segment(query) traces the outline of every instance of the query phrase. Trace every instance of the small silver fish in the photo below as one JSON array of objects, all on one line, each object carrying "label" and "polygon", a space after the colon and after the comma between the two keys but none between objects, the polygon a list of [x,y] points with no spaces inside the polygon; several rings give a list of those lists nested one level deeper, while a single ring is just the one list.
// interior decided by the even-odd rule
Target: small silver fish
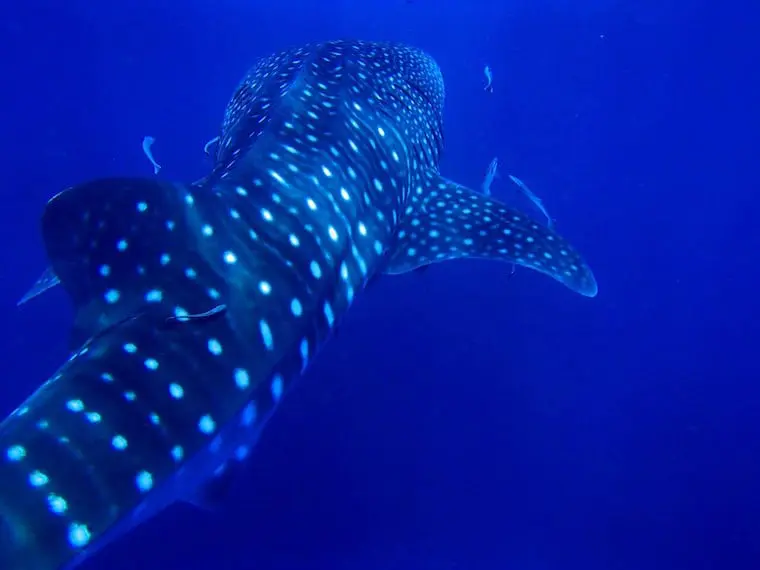
[{"label": "small silver fish", "polygon": [[516,177],[510,174],[509,177],[518,187],[523,194],[544,214],[547,219],[547,225],[551,230],[553,227],[553,220],[543,205],[542,200],[531,191],[523,181]]},{"label": "small silver fish", "polygon": [[490,66],[486,65],[484,69],[484,73],[486,80],[486,84],[484,90],[489,93],[493,92],[492,82],[493,80],[492,72]]},{"label": "small silver fish", "polygon": [[494,157],[489,165],[482,184],[482,191],[484,195],[489,196],[491,195],[491,190],[490,188],[493,181],[498,175],[498,158]]},{"label": "small silver fish", "polygon": [[154,167],[154,174],[158,174],[162,167],[156,162],[152,154],[151,148],[155,141],[154,137],[150,136],[145,136],[142,143],[142,148],[144,153]]},{"label": "small silver fish", "polygon": [[216,143],[220,140],[220,136],[216,136],[208,141],[204,146],[204,150],[205,154],[210,155],[211,153],[210,148]]}]

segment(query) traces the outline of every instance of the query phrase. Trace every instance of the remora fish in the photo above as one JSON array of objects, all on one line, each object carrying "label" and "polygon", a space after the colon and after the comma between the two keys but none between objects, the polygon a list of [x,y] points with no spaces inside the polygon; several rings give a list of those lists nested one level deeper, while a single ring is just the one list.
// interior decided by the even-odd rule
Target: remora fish
[{"label": "remora fish", "polygon": [[215,169],[199,184],[177,184],[146,178],[97,180],[71,187],[51,199],[42,215],[42,232],[51,267],[76,306],[72,357],[0,426],[0,567],[4,570],[52,570],[72,566],[118,535],[175,501],[197,499],[218,473],[244,459],[280,398],[311,361],[367,281],[380,271],[396,274],[439,261],[471,257],[498,259],[535,269],[590,298],[598,293],[594,276],[576,251],[562,238],[522,214],[438,175],[442,145],[443,79],[435,62],[425,53],[404,45],[340,41],[306,46],[261,59],[246,76],[226,109]]},{"label": "remora fish", "polygon": [[482,183],[481,189],[483,194],[487,196],[491,196],[491,187],[493,180],[497,177],[498,173],[498,158],[495,156],[489,164],[486,174]]}]

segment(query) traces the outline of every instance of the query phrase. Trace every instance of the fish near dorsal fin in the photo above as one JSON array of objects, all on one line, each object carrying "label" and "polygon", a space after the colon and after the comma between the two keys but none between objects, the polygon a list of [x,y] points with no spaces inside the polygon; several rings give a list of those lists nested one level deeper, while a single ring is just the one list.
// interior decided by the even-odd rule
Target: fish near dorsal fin
[{"label": "fish near dorsal fin", "polygon": [[548,275],[573,290],[585,296],[594,297],[598,289],[593,274],[580,255],[568,242],[553,231],[539,224],[521,212],[509,208],[493,199],[432,173],[422,182],[411,190],[408,209],[396,232],[396,238],[385,272],[392,274],[404,273],[429,264],[450,259],[473,258],[494,259],[521,265]]},{"label": "fish near dorsal fin", "polygon": [[153,179],[112,178],[90,181],[65,190],[49,200],[42,217],[42,234],[52,270],[72,299],[76,312],[71,341],[73,347],[79,347],[92,336],[146,310],[152,313],[171,315],[180,308],[187,313],[202,313],[215,304],[200,286],[201,281],[207,286],[222,282],[197,253],[187,213],[193,208],[194,200],[187,187]]}]

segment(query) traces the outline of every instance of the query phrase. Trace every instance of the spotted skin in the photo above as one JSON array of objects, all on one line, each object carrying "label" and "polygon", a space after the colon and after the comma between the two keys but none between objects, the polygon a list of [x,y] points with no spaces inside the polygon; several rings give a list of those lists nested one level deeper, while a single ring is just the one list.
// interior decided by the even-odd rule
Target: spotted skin
[{"label": "spotted skin", "polygon": [[300,376],[368,280],[380,272],[398,273],[448,258],[483,257],[523,264],[548,274],[584,296],[597,293],[591,271],[566,241],[523,215],[438,176],[438,163],[442,149],[443,80],[435,62],[423,52],[401,45],[343,41],[311,45],[262,59],[241,83],[225,112],[214,170],[197,184],[174,184],[153,179],[114,178],[84,183],[64,191],[49,201],[42,218],[42,233],[52,268],[77,310],[72,335],[73,356],[0,426],[0,567],[18,570],[55,570],[72,567],[110,540],[177,500],[194,500],[213,479],[246,458],[267,420],[293,381]]}]

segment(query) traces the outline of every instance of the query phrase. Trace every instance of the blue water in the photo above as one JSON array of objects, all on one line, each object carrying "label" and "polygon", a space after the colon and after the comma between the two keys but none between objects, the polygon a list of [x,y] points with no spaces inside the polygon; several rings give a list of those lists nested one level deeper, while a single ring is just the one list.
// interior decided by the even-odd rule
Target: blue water
[{"label": "blue water", "polygon": [[[652,570],[757,569],[760,565],[760,395],[757,209],[760,205],[757,165],[760,87],[756,71],[760,48],[750,32],[758,10],[686,1],[540,0],[406,0],[245,2],[228,0],[93,2],[35,1],[4,6],[0,27],[0,107],[4,178],[0,188],[0,298],[3,302],[1,413],[9,413],[66,358],[71,309],[59,289],[17,310],[14,304],[46,264],[37,225],[45,200],[67,185],[104,175],[153,175],[140,147],[144,135],[152,135],[164,179],[195,180],[209,169],[202,145],[216,134],[227,99],[253,58],[306,41],[347,37],[409,41],[435,55],[447,81],[445,176],[477,188],[492,156],[542,197],[561,230],[585,255],[600,282],[599,297],[585,299],[537,274],[493,263],[466,261],[437,265],[425,273],[383,278],[357,302],[340,331],[270,423],[247,472],[222,505],[207,513],[183,504],[170,509],[87,562],[81,570],[238,569]],[[491,187],[495,196],[528,209],[505,175]],[[494,94],[483,93],[485,64],[494,70]]]}]

